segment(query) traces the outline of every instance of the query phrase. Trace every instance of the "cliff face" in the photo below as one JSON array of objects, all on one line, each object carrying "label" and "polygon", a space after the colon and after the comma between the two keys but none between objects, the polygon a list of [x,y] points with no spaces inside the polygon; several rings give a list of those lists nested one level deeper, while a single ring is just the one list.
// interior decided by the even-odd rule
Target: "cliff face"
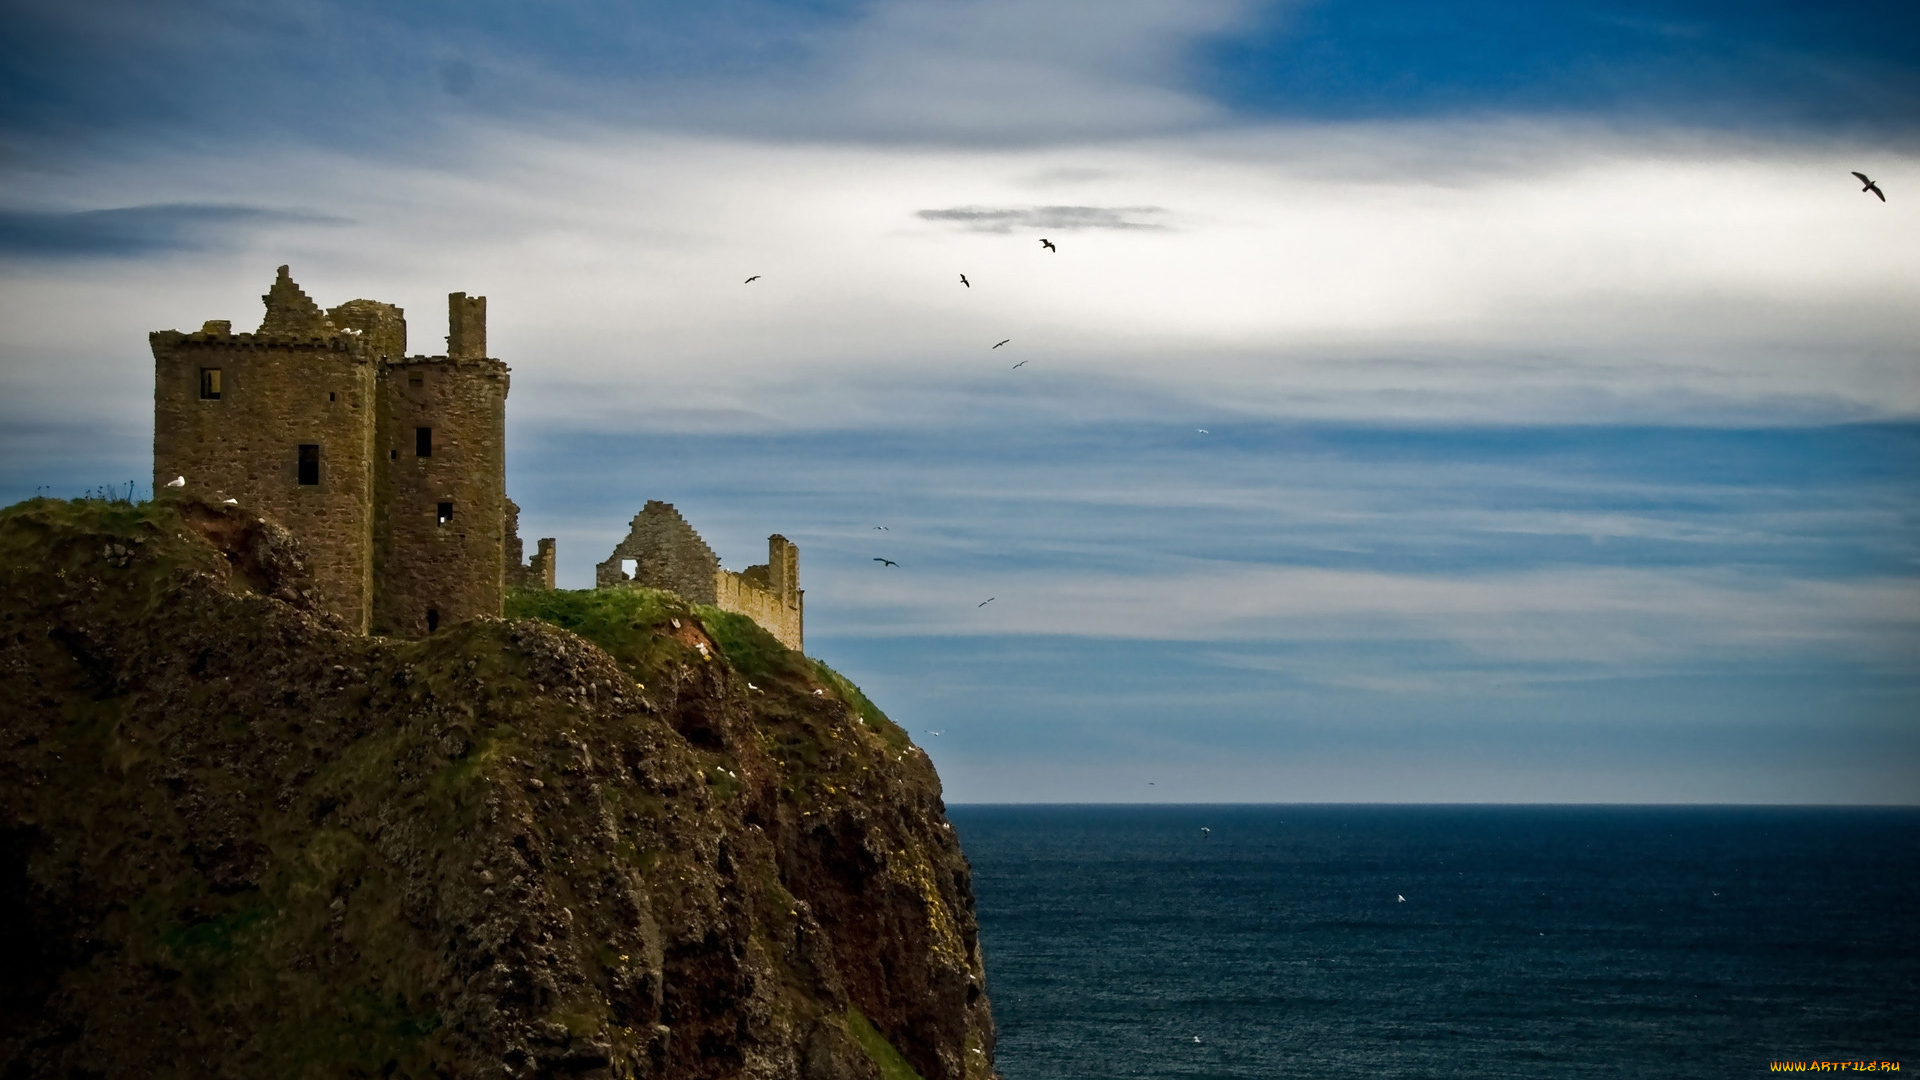
[{"label": "cliff face", "polygon": [[844,680],[786,650],[746,620],[648,591],[522,594],[511,606],[540,617],[464,623],[417,642],[345,634],[305,590],[300,548],[285,532],[234,507],[34,500],[0,512],[0,952],[14,968],[0,983],[0,1076],[756,1077],[987,1080],[994,1047],[967,872],[925,755]]}]

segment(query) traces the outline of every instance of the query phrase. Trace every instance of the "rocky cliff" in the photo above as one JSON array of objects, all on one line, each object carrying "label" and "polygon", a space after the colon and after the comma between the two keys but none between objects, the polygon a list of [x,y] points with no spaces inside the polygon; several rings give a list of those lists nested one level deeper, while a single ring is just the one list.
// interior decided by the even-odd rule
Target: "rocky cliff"
[{"label": "rocky cliff", "polygon": [[927,757],[848,682],[782,647],[746,620],[647,591],[519,594],[512,619],[470,621],[418,642],[353,636],[329,621],[308,590],[295,538],[239,508],[163,499],[152,503],[34,500],[0,512],[0,957],[0,1074],[9,1077],[627,1077],[987,1080],[994,1046],[968,876]]}]

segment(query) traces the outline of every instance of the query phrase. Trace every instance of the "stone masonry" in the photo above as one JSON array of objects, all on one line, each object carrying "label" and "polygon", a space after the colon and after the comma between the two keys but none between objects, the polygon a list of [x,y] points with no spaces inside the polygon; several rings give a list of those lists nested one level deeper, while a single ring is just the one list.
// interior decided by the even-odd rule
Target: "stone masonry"
[{"label": "stone masonry", "polygon": [[154,490],[184,476],[187,491],[220,500],[230,498],[288,527],[306,544],[323,602],[357,631],[420,636],[445,623],[501,613],[505,584],[551,582],[553,540],[540,541],[546,569],[520,567],[518,538],[504,493],[504,408],[510,382],[508,365],[486,356],[485,298],[450,294],[447,356],[407,356],[405,313],[393,305],[358,299],[324,311],[296,285],[283,265],[264,300],[267,314],[256,332],[234,334],[228,321],[207,321],[198,332],[158,331],[149,336],[155,362]]},{"label": "stone masonry", "polygon": [[691,602],[713,605],[751,618],[789,648],[803,652],[804,591],[799,588],[798,548],[779,534],[768,537],[769,561],[737,573],[723,569],[715,553],[672,505],[651,499],[631,521],[629,534],[614,549],[610,557],[595,568],[597,588],[644,587],[671,590]]}]

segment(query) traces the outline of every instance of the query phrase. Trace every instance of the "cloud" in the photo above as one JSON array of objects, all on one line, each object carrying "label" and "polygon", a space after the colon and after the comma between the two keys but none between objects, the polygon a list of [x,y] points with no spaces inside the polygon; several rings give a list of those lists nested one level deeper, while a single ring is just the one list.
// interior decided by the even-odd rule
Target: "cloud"
[{"label": "cloud", "polygon": [[119,257],[233,246],[244,229],[267,224],[345,224],[347,219],[325,215],[241,205],[175,203],[65,212],[0,209],[0,255],[39,257]]},{"label": "cloud", "polygon": [[963,230],[975,232],[1008,233],[1017,229],[1044,229],[1067,231],[1090,229],[1121,230],[1167,228],[1165,224],[1131,220],[1130,215],[1164,214],[1164,208],[1150,206],[1130,207],[1064,206],[1000,207],[967,206],[942,209],[925,209],[914,212],[916,217],[930,221],[954,223]]}]

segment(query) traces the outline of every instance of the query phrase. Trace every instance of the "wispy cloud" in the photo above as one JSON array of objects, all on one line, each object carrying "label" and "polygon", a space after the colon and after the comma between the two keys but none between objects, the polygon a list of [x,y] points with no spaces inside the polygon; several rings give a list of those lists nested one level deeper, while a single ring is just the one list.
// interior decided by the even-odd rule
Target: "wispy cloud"
[{"label": "wispy cloud", "polygon": [[1056,206],[1005,207],[966,206],[941,209],[924,209],[915,212],[915,216],[928,221],[951,223],[966,231],[997,233],[1009,233],[1017,229],[1046,229],[1060,231],[1073,231],[1089,229],[1127,230],[1132,229],[1165,229],[1165,223],[1134,220],[1138,217],[1165,214],[1164,208],[1147,206],[1140,207]]},{"label": "wispy cloud", "polygon": [[131,256],[236,246],[246,228],[268,224],[333,225],[349,223],[344,218],[307,212],[242,205],[176,203],[77,211],[40,211],[0,209],[0,255],[39,257],[102,257]]}]

